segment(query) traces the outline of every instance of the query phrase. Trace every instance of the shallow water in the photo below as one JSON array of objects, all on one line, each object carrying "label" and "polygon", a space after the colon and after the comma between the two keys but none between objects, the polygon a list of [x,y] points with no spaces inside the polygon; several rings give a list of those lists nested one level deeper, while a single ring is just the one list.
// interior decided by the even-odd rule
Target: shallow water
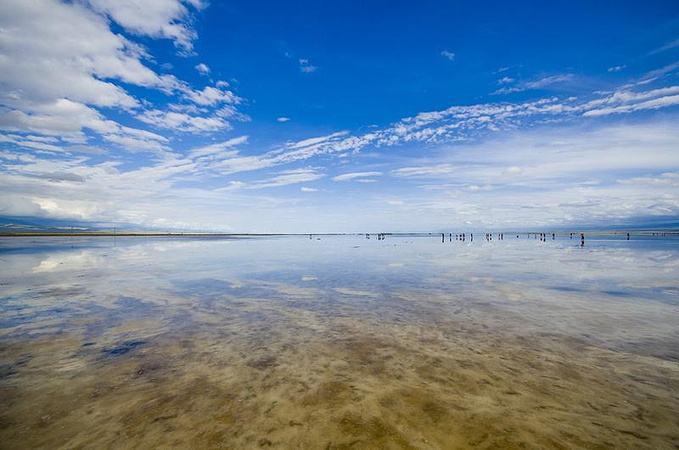
[{"label": "shallow water", "polygon": [[258,448],[679,448],[679,241],[675,239],[588,239],[584,247],[569,238],[545,241],[506,236],[504,241],[441,242],[440,237],[388,237],[383,241],[349,236],[316,238],[282,237],[247,239],[108,238],[3,238],[0,246],[0,448]]}]

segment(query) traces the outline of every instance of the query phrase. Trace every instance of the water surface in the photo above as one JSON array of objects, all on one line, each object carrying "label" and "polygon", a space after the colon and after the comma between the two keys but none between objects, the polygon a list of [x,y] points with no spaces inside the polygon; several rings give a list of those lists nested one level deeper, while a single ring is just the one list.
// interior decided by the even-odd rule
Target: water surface
[{"label": "water surface", "polygon": [[505,240],[488,241],[441,242],[440,237],[387,237],[384,241],[355,236],[224,239],[138,238],[2,238],[0,249],[0,448],[260,448],[679,448],[679,242],[674,239],[622,239],[603,236],[585,243],[565,238],[543,241],[505,235]]}]

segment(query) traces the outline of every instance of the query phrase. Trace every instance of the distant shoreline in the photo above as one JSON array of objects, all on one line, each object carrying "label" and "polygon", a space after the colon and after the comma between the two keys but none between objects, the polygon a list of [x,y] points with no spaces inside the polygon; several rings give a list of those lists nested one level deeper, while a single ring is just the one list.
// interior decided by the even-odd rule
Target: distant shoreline
[{"label": "distant shoreline", "polygon": [[198,233],[194,232],[186,233],[164,232],[104,232],[95,231],[91,232],[9,232],[0,232],[0,237],[250,237],[273,236],[304,236],[309,234],[275,233]]},{"label": "distant shoreline", "polygon": [[[291,236],[363,236],[366,233],[211,233],[189,232],[182,233],[178,232],[111,232],[107,231],[59,232],[47,232],[37,231],[35,232],[0,232],[0,237],[228,237],[235,238],[258,237]],[[425,235],[428,233],[381,233],[389,235],[395,234],[410,235]],[[431,233],[434,235],[440,235],[440,233]],[[375,235],[379,233],[369,233]]]}]

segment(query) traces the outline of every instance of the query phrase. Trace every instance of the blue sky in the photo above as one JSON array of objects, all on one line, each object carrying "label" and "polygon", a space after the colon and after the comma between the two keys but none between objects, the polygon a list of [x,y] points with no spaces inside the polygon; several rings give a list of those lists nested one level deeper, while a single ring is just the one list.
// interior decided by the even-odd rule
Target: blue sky
[{"label": "blue sky", "polygon": [[52,1],[0,0],[0,217],[29,217],[165,228],[251,232],[504,229],[645,223],[677,219],[679,207],[679,4],[672,2],[550,2],[544,5],[491,2],[481,5],[446,2],[208,2],[201,0],[112,0]]}]

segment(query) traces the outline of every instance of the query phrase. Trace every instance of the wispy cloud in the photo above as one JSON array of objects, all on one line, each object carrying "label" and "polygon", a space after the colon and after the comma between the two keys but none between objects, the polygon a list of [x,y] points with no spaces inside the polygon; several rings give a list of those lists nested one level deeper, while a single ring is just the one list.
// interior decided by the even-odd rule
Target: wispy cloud
[{"label": "wispy cloud", "polygon": [[651,55],[663,52],[679,47],[679,38],[677,38],[653,50],[649,53]]},{"label": "wispy cloud", "polygon": [[233,149],[248,142],[248,136],[241,136],[233,138],[224,141],[193,149],[189,151],[188,156],[191,158],[201,158],[208,157],[212,159],[218,158],[222,158],[235,155],[236,154]]},{"label": "wispy cloud", "polygon": [[676,74],[677,70],[679,70],[679,61],[671,63],[664,66],[647,72],[642,76],[631,82],[623,86],[621,89],[627,89],[635,87],[647,85],[655,82],[669,76]]},{"label": "wispy cloud", "polygon": [[671,86],[669,87],[649,90],[641,92],[637,92],[629,90],[621,90],[599,99],[594,100],[583,105],[584,111],[583,115],[587,117],[601,116],[613,114],[628,113],[636,111],[659,109],[679,104],[679,86]]},{"label": "wispy cloud", "polygon": [[273,177],[251,182],[232,181],[230,185],[224,188],[217,189],[217,191],[223,190],[242,189],[258,189],[271,188],[315,181],[324,177],[324,174],[318,172],[317,170],[308,168],[304,168],[300,169],[295,169],[284,171]]},{"label": "wispy cloud", "polygon": [[[493,92],[494,95],[505,94],[541,89],[552,86],[569,82],[574,79],[574,75],[570,74],[559,74],[539,78],[532,80],[520,82],[514,85],[501,88]],[[514,80],[506,76],[503,80],[507,80],[507,84],[513,82]]]},{"label": "wispy cloud", "polygon": [[304,73],[312,73],[318,70],[318,67],[312,64],[309,59],[303,58],[301,58],[298,60],[300,71]]},{"label": "wispy cloud", "polygon": [[373,171],[369,171],[367,172],[358,172],[346,173],[332,177],[333,181],[349,181],[353,180],[360,181],[367,181],[364,179],[369,179],[375,177],[381,176],[383,172]]},{"label": "wispy cloud", "polygon": [[456,55],[454,52],[447,50],[442,50],[440,53],[441,56],[450,61],[454,61],[456,57]]}]

